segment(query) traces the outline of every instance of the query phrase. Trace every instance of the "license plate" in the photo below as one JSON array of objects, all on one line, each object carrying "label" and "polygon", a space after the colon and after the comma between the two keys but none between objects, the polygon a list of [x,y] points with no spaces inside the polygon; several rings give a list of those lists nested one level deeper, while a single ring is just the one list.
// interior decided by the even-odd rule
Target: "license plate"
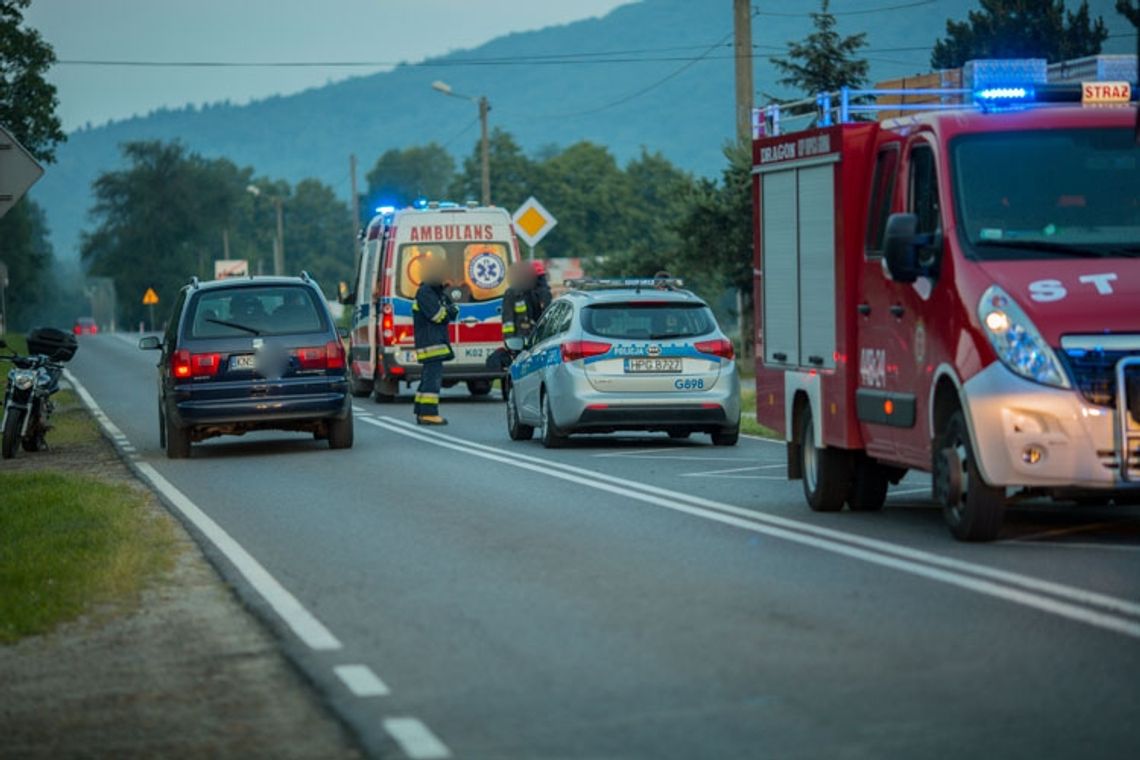
[{"label": "license plate", "polygon": [[461,349],[461,354],[464,359],[483,359],[486,355],[486,349],[482,347],[475,347],[469,348],[465,347]]},{"label": "license plate", "polygon": [[255,367],[255,356],[251,354],[244,355],[234,355],[229,358],[229,369],[232,371],[252,371]]},{"label": "license plate", "polygon": [[679,356],[671,358],[625,358],[624,370],[627,373],[680,373],[682,369],[682,360]]},{"label": "license plate", "polygon": [[402,363],[407,364],[416,363],[416,356],[414,351],[402,351],[401,354],[401,359]]}]

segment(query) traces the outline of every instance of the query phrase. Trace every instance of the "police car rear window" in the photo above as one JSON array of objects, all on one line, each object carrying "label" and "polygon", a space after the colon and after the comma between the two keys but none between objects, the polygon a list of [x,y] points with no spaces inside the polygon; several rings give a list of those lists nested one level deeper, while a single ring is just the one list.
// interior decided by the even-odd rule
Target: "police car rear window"
[{"label": "police car rear window", "polygon": [[582,327],[588,333],[605,338],[659,340],[663,339],[693,337],[706,334],[716,329],[715,320],[710,310],[702,304],[682,304],[651,302],[635,303],[599,304],[588,306],[582,310]]},{"label": "police car rear window", "polygon": [[327,329],[323,310],[319,306],[312,290],[306,286],[278,286],[254,287],[247,286],[203,291],[191,306],[192,312],[189,316],[189,338],[216,338],[255,335],[279,335],[322,332]]}]

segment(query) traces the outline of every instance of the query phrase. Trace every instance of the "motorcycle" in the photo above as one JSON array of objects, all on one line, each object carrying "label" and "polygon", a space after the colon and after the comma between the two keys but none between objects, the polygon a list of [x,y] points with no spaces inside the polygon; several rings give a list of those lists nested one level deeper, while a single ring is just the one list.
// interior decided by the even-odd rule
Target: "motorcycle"
[{"label": "motorcycle", "polygon": [[[63,368],[61,362],[68,361],[74,355],[77,345],[73,335],[49,328],[39,328],[28,335],[29,356],[23,356],[13,353],[0,357],[13,365],[8,373],[4,401],[4,413],[0,425],[0,453],[3,459],[12,459],[20,446],[29,453],[47,449],[46,435],[51,429],[50,419],[55,407],[50,397],[59,391]],[[7,343],[0,339],[0,348],[8,348]]]}]

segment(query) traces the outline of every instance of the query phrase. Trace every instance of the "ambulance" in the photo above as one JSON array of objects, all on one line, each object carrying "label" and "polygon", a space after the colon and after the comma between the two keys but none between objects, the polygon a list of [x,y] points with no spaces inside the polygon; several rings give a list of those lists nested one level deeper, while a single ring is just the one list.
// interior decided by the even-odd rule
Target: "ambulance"
[{"label": "ambulance", "polygon": [[[757,418],[786,439],[788,477],[802,480],[806,501],[814,511],[877,510],[908,470],[928,471],[951,534],[959,540],[984,541],[998,538],[1006,506],[1029,497],[1116,504],[1140,502],[1140,132],[1133,57],[1131,81],[1053,84],[1045,80],[1045,61],[978,61],[967,64],[962,87],[923,92],[847,90],[812,102],[815,125],[794,132],[781,131],[779,105],[755,111],[753,157]],[[903,114],[884,121],[872,120],[877,109]],[[908,93],[924,103],[907,105]]]},{"label": "ambulance", "polygon": [[449,326],[455,359],[444,364],[444,387],[464,382],[472,395],[487,395],[501,372],[487,367],[487,358],[503,345],[501,312],[509,265],[519,260],[518,244],[508,212],[501,208],[438,202],[417,202],[413,207],[399,210],[382,206],[362,232],[356,259],[356,273],[352,285],[341,284],[341,301],[352,307],[350,334],[351,381],[355,396],[371,395],[379,402],[394,400],[402,383],[411,384],[419,379],[423,366],[415,361],[412,303],[421,281],[421,267],[428,258],[445,260],[450,273],[448,293],[459,309],[458,319]]}]

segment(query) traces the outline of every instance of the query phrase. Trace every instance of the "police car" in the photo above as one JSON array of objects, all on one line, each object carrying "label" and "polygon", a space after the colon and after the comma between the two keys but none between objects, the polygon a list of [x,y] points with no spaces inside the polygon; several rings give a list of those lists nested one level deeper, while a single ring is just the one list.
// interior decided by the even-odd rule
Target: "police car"
[{"label": "police car", "polygon": [[506,407],[508,432],[512,440],[528,440],[538,431],[545,447],[558,447],[572,434],[632,430],[665,432],[676,439],[707,432],[715,445],[734,446],[739,436],[740,388],[732,344],[720,330],[706,302],[681,287],[680,280],[652,279],[648,280],[568,280],[569,291],[551,303],[511,366],[511,380]]}]

